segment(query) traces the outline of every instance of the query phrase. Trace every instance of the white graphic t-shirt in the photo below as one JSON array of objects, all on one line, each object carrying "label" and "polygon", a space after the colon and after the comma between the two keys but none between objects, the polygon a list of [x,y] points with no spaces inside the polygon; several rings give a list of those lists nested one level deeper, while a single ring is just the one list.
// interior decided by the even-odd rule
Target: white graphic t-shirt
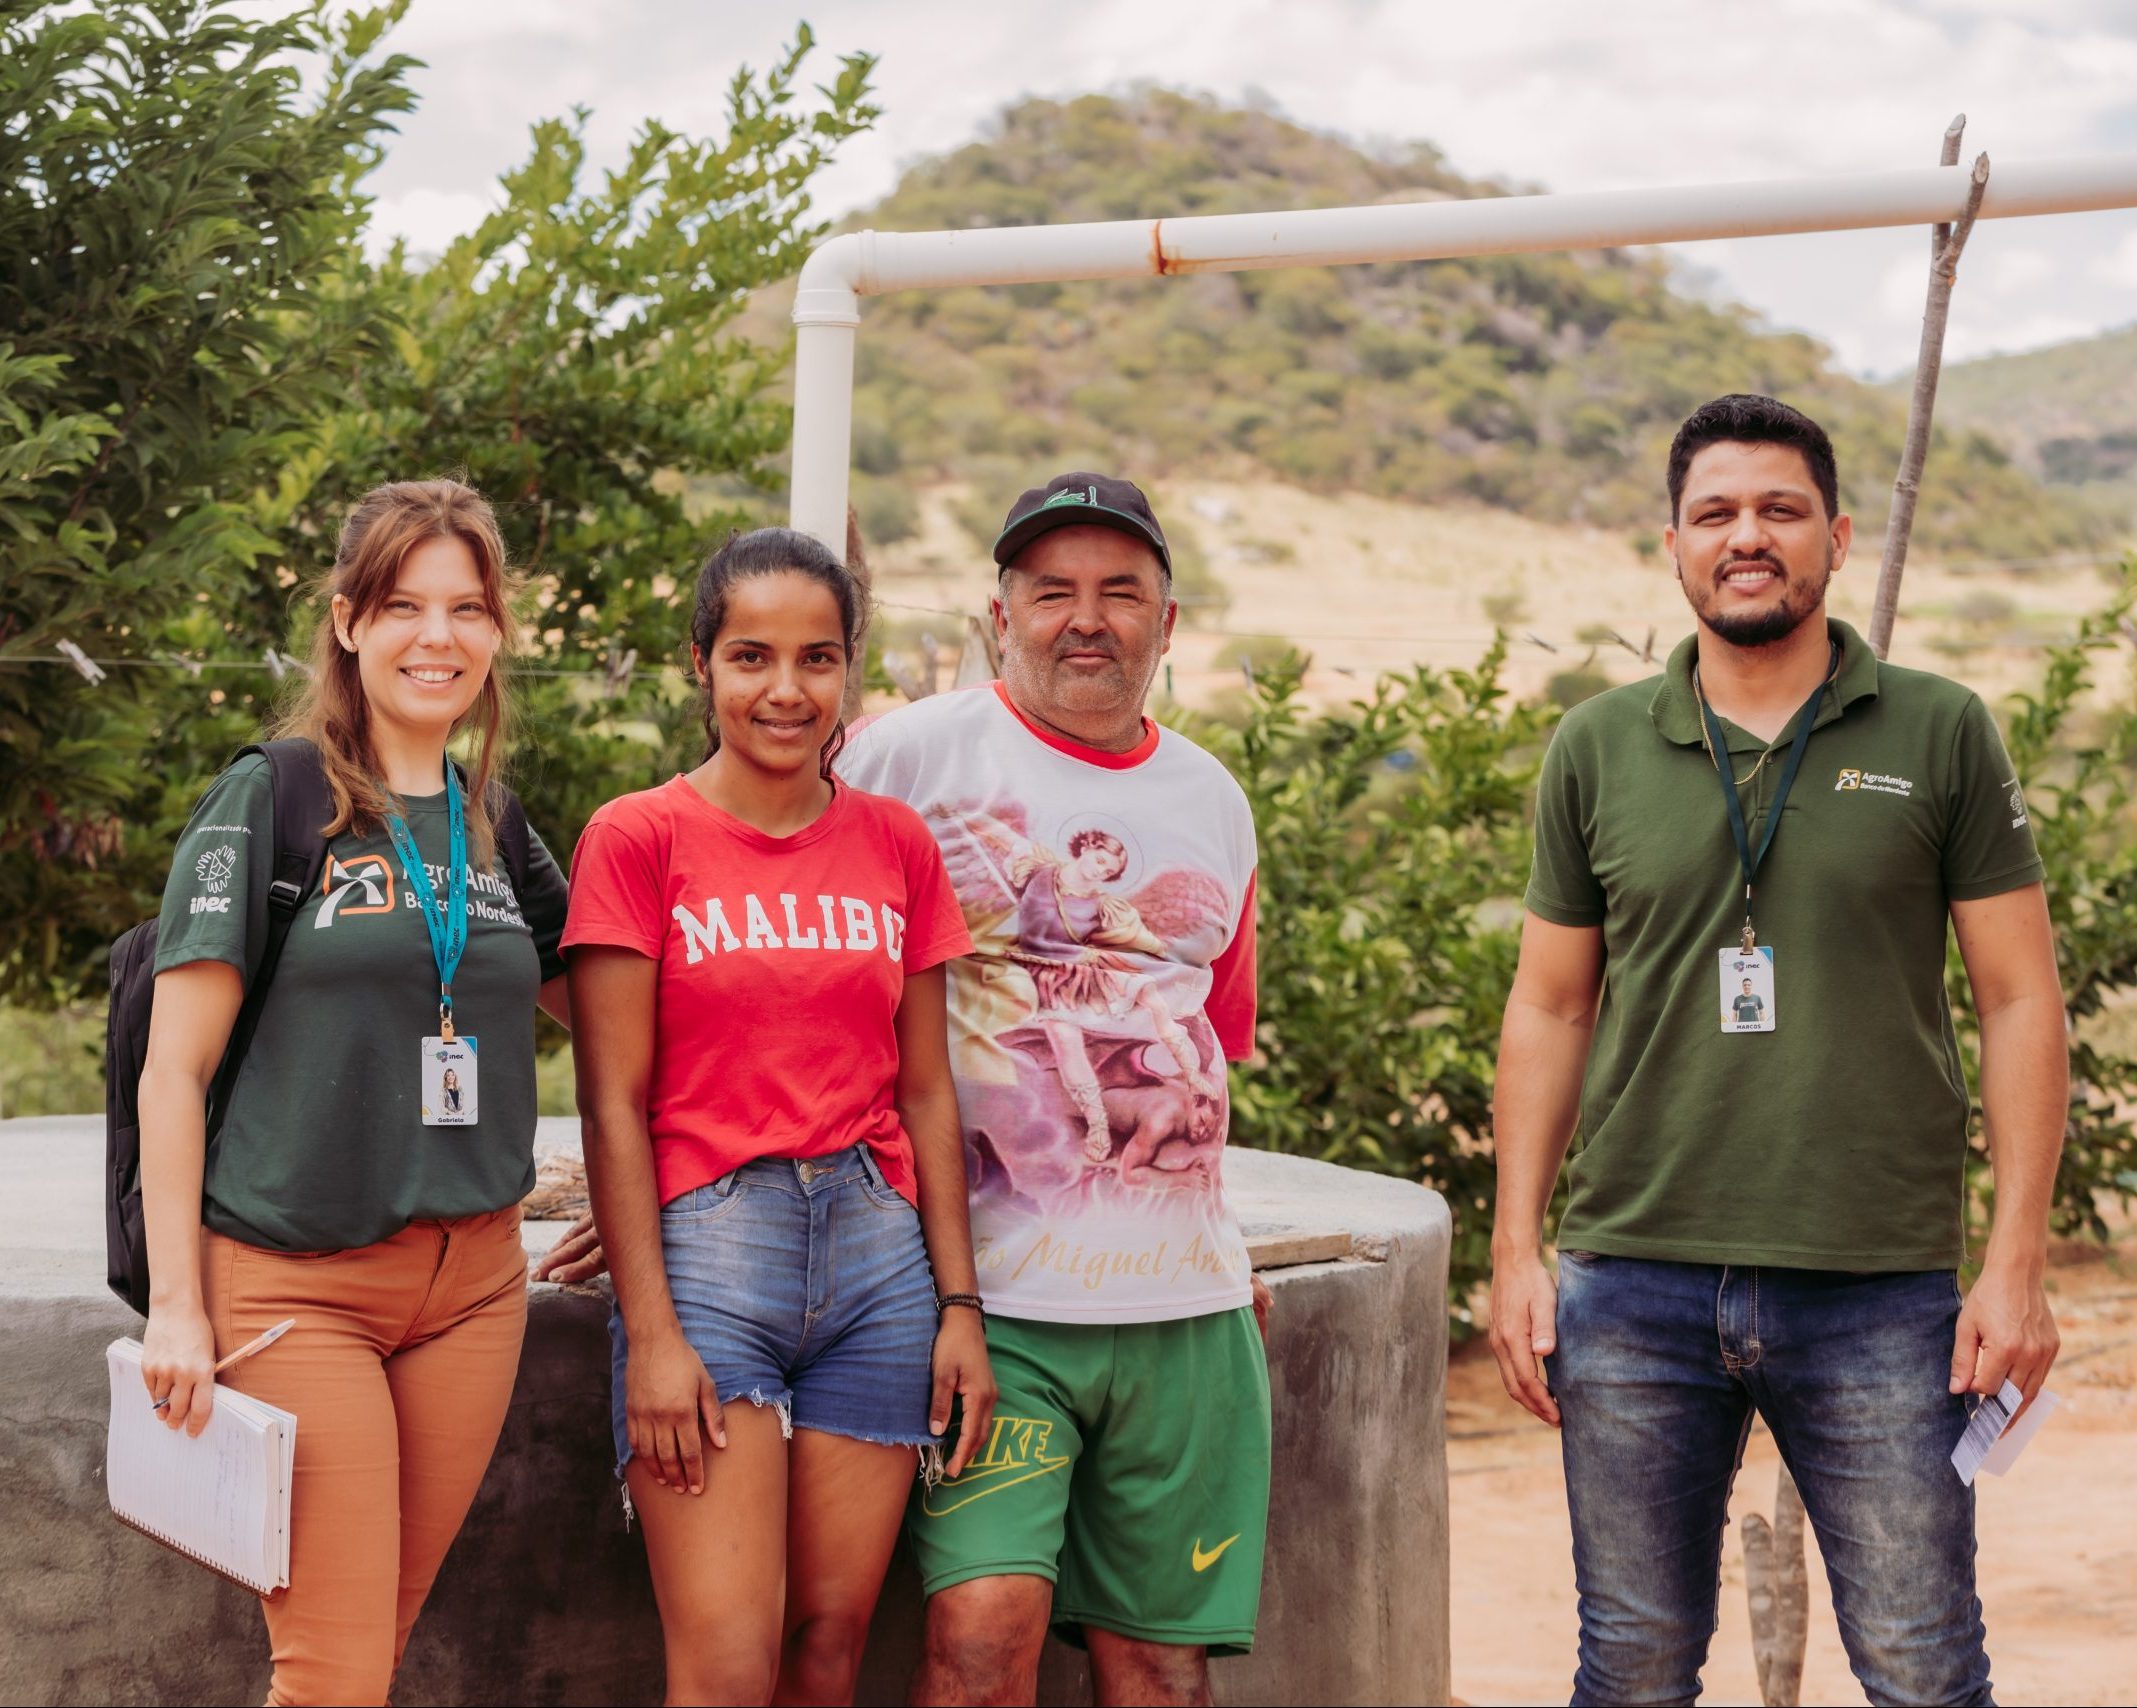
[{"label": "white graphic t-shirt", "polygon": [[1087,749],[1026,722],[998,684],[918,701],[858,728],[837,763],[851,785],[910,803],[937,839],[975,944],[973,953],[949,964],[950,1048],[966,1136],[978,1274],[987,1310],[1008,1317],[1065,1322],[1159,1321],[1237,1308],[1250,1302],[1246,1248],[1222,1186],[1228,1121],[1227,1064],[1252,1052],[1255,1008],[1255,834],[1246,796],[1218,761],[1181,735],[1155,726],[1126,754]]}]

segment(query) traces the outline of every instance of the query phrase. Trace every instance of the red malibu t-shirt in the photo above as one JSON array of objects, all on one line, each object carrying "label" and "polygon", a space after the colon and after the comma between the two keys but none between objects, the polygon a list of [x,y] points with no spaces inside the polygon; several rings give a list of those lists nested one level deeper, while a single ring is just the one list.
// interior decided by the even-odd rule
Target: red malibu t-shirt
[{"label": "red malibu t-shirt", "polygon": [[892,1186],[917,1204],[912,1148],[894,1104],[899,1058],[894,1022],[906,977],[970,951],[971,941],[936,844],[912,807],[840,785],[824,815],[791,837],[773,837],[715,807],[679,775],[662,786],[615,799],[596,811],[576,847],[564,949],[606,944],[634,950],[658,962],[655,1048],[647,1111],[662,1204],[761,1157],[810,1158],[867,1142]]}]

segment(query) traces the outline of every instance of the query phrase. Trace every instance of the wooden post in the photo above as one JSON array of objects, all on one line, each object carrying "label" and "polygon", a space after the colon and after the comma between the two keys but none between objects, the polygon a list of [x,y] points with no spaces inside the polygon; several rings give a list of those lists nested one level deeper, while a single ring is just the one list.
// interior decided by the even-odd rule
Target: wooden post
[{"label": "wooden post", "polygon": [[1784,1463],[1777,1475],[1774,1518],[1770,1526],[1760,1514],[1747,1515],[1742,1524],[1753,1647],[1761,1698],[1767,1708],[1795,1708],[1799,1702],[1807,1638],[1809,1597],[1804,1533],[1805,1515],[1800,1495]]},{"label": "wooden post", "polygon": [[854,667],[849,668],[842,715],[850,723],[860,715],[866,671],[862,664],[867,655],[873,619],[872,575],[855,508],[849,503],[846,518],[846,566],[860,586],[862,611],[861,631],[857,641]]},{"label": "wooden post", "polygon": [[976,616],[968,615],[965,620],[965,631],[952,687],[958,689],[982,685],[1000,676],[1000,659],[990,615]]},{"label": "wooden post", "polygon": [[[1951,297],[1959,259],[1978,213],[1989,176],[1989,158],[1984,152],[1974,163],[1967,200],[1956,223],[1932,228],[1932,262],[1906,437],[1893,493],[1891,512],[1872,614],[1870,645],[1879,658],[1887,656],[1896,618],[1899,590],[1927,451]],[[1941,164],[1955,165],[1966,118],[1957,116],[1944,134]]]}]

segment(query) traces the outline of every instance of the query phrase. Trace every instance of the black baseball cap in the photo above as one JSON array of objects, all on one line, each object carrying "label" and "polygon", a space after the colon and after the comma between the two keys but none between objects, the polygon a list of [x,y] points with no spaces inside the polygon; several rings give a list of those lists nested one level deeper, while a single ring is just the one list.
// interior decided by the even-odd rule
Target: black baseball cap
[{"label": "black baseball cap", "polygon": [[1169,549],[1147,497],[1132,482],[1087,471],[1072,471],[1058,475],[1043,486],[1026,491],[1011,506],[993,549],[994,561],[1005,569],[1026,546],[1043,534],[1063,526],[1090,525],[1107,527],[1141,541],[1154,551],[1167,577],[1172,573]]}]

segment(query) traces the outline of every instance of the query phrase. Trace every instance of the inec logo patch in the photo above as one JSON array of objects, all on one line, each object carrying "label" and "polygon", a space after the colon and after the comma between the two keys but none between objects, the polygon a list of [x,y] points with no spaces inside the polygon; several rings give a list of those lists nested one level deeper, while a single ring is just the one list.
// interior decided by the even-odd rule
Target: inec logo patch
[{"label": "inec logo patch", "polygon": [[220,894],[226,889],[234,872],[236,854],[233,847],[226,844],[205,851],[197,860],[195,866],[196,880],[211,894]]},{"label": "inec logo patch", "polygon": [[2028,825],[2029,819],[2020,782],[2015,776],[2005,786],[2008,792],[2007,801],[2011,815],[2011,829],[2023,828]]}]

